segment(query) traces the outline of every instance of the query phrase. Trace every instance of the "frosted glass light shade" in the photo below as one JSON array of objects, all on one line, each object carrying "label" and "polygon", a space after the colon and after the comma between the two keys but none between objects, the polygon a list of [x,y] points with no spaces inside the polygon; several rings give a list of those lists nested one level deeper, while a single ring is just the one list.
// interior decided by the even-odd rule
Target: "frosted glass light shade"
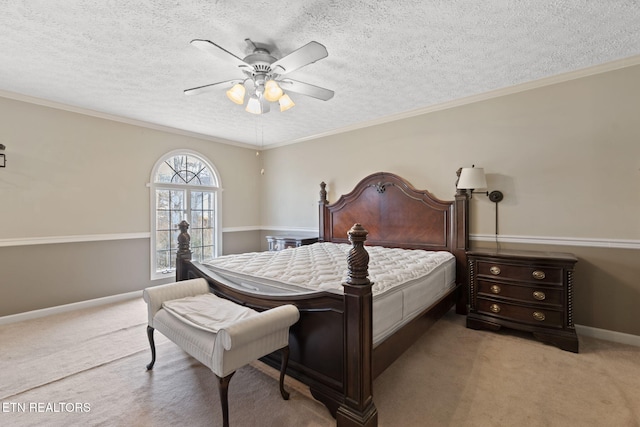
[{"label": "frosted glass light shade", "polygon": [[264,96],[267,101],[272,102],[278,101],[283,94],[282,90],[275,80],[268,80],[265,84],[264,92]]},{"label": "frosted glass light shade", "polygon": [[280,106],[280,111],[283,112],[295,106],[295,104],[287,94],[283,94],[278,101]]},{"label": "frosted glass light shade", "polygon": [[242,105],[244,102],[245,91],[245,87],[241,84],[240,83],[236,84],[230,89],[226,92],[227,97],[233,102],[237,104]]},{"label": "frosted glass light shade", "polygon": [[256,95],[252,95],[249,100],[246,107],[246,111],[253,114],[262,114],[262,108],[261,103],[259,99]]},{"label": "frosted glass light shade", "polygon": [[486,176],[485,178],[484,168],[477,168],[473,167],[471,168],[463,168],[460,175],[457,186],[458,189],[486,189],[487,187]]}]

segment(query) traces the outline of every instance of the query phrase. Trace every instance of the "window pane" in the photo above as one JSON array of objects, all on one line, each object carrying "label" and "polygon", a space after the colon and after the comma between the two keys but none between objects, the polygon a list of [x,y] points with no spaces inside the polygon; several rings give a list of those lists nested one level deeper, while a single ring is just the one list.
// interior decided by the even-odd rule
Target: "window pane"
[{"label": "window pane", "polygon": [[202,249],[198,247],[194,247],[196,248],[192,248],[192,259],[199,261],[202,261]]},{"label": "window pane", "polygon": [[156,190],[156,209],[169,209],[170,191],[168,190]]},{"label": "window pane", "polygon": [[203,209],[208,210],[213,210],[214,206],[213,201],[214,194],[210,192],[205,192],[207,193],[203,193],[203,200],[202,205]]},{"label": "window pane", "polygon": [[177,249],[177,236],[179,233],[176,226],[184,219],[185,209],[185,190],[174,190],[158,189],[156,192],[156,271],[162,271],[175,267],[175,253]]},{"label": "window pane", "polygon": [[191,194],[191,206],[192,210],[201,210],[203,206],[202,205],[203,192],[192,191]]},{"label": "window pane", "polygon": [[168,230],[172,229],[171,224],[170,217],[170,213],[167,211],[160,211],[160,210],[156,212],[156,226],[157,230]]},{"label": "window pane", "polygon": [[175,210],[184,210],[184,191],[180,190],[170,190],[170,201],[169,203],[170,209]]},{"label": "window pane", "polygon": [[211,232],[203,233],[202,241],[202,245],[205,246],[212,246],[214,243],[213,229]]},{"label": "window pane", "polygon": [[202,228],[202,223],[201,216],[200,212],[196,211],[192,211],[191,213],[190,222],[191,230]]},{"label": "window pane", "polygon": [[202,249],[202,258],[203,262],[205,260],[214,258],[214,250],[213,246],[204,246]]},{"label": "window pane", "polygon": [[203,211],[200,213],[201,217],[201,223],[203,228],[212,228],[214,224],[212,220],[212,212],[210,211]]},{"label": "window pane", "polygon": [[168,183],[172,182],[172,178],[174,174],[174,172],[167,162],[163,162],[158,169],[155,179],[155,183]]},{"label": "window pane", "polygon": [[170,268],[169,253],[169,251],[156,251],[156,261],[157,259],[156,267],[156,271],[159,272],[166,270]]},{"label": "window pane", "polygon": [[168,230],[166,231],[160,231],[156,232],[156,250],[160,251],[161,250],[166,250],[170,249],[172,243],[171,241],[171,237],[172,233]]},{"label": "window pane", "polygon": [[192,250],[195,248],[202,246],[202,229],[198,228],[194,228],[196,229],[191,229],[190,235],[191,239],[190,241]]},{"label": "window pane", "polygon": [[169,257],[170,269],[174,270],[176,267],[177,247],[176,249],[172,249],[169,254]]},{"label": "window pane", "polygon": [[184,213],[181,211],[174,212],[176,211],[172,212],[171,213],[170,219],[171,221],[170,226],[172,230],[176,230],[181,221],[184,219]]},{"label": "window pane", "polygon": [[215,229],[214,212],[213,210],[215,193],[206,191],[191,191],[191,213],[190,217],[191,223],[191,244],[194,259],[201,261],[212,258],[215,251]]}]

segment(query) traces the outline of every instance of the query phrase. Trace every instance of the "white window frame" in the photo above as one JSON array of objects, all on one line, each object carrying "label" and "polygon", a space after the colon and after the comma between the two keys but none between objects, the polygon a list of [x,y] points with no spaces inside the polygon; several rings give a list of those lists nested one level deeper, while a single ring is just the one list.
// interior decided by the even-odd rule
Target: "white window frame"
[{"label": "white window frame", "polygon": [[[222,237],[221,204],[222,187],[220,175],[211,161],[202,154],[192,150],[186,149],[178,149],[165,154],[157,160],[152,170],[148,186],[150,189],[150,221],[151,228],[150,245],[150,274],[151,280],[163,279],[175,275],[175,269],[171,269],[164,272],[156,272],[157,258],[156,238],[157,234],[156,211],[156,190],[185,190],[185,211],[182,218],[189,222],[191,210],[191,202],[190,191],[209,191],[214,193],[214,248],[215,252],[214,256],[220,256],[222,253]],[[187,184],[159,183],[155,181],[159,169],[164,163],[167,160],[179,155],[185,155],[195,157],[208,167],[217,185],[212,186]],[[175,240],[177,246],[177,238],[179,231],[176,226]]]}]

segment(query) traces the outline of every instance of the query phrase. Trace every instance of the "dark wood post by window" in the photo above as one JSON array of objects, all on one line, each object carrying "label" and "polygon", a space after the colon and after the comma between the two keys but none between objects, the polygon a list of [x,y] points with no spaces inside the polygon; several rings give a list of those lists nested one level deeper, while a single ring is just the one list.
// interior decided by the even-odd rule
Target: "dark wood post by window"
[{"label": "dark wood post by window", "polygon": [[178,227],[181,231],[178,237],[178,248],[176,258],[176,281],[187,280],[187,269],[185,268],[184,261],[190,261],[192,258],[192,253],[190,249],[190,236],[188,232],[189,224],[184,220],[179,223]]},{"label": "dark wood post by window", "polygon": [[320,190],[319,211],[319,242],[325,242],[325,237],[329,235],[326,229],[325,231],[326,221],[326,207],[328,204],[326,186],[326,182],[321,182],[320,185],[321,190]]},{"label": "dark wood post by window", "polygon": [[355,224],[348,233],[349,239],[353,245],[348,256],[348,279],[343,284],[345,305],[344,309],[345,323],[345,353],[344,357],[345,375],[345,400],[336,413],[337,427],[358,426],[374,427],[378,425],[378,413],[373,401],[372,391],[373,379],[373,366],[372,362],[373,344],[372,321],[372,284],[368,278],[368,268],[369,256],[363,245],[368,233],[360,224]]}]

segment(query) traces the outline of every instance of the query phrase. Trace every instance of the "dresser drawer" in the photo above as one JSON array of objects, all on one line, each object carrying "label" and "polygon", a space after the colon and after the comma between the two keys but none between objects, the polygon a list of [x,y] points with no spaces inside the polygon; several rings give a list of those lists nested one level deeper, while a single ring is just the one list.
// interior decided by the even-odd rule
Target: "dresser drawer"
[{"label": "dresser drawer", "polygon": [[544,308],[536,308],[494,301],[478,297],[477,304],[479,313],[484,313],[496,317],[502,317],[511,320],[538,326],[553,327],[563,328],[564,324],[562,311],[557,311]]},{"label": "dresser drawer", "polygon": [[520,281],[535,282],[554,285],[563,285],[563,272],[562,268],[512,264],[500,262],[477,261],[477,274],[480,275]]},{"label": "dresser drawer", "polygon": [[528,303],[533,303],[554,306],[558,308],[562,308],[563,302],[563,290],[560,288],[548,288],[524,285],[517,285],[482,279],[478,279],[477,284],[477,291],[479,296],[488,296],[498,298],[513,299]]}]

